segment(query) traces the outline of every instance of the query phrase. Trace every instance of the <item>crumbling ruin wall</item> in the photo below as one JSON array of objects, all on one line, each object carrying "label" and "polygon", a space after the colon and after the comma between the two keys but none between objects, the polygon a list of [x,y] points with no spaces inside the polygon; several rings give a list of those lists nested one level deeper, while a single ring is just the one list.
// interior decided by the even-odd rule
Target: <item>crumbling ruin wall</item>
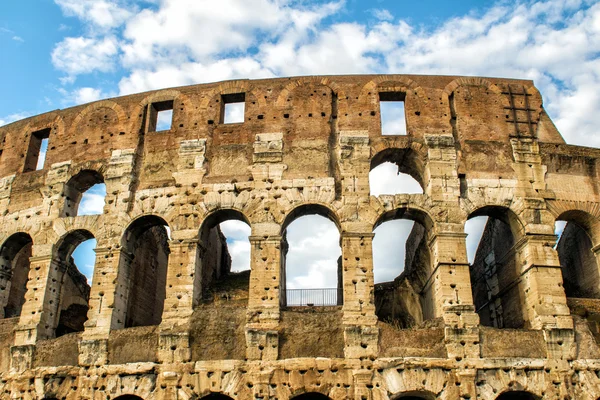
[{"label": "crumbling ruin wall", "polygon": [[[18,399],[118,399],[125,395],[148,400],[202,398],[214,392],[235,399],[289,399],[313,392],[335,399],[389,399],[406,397],[428,399],[599,399],[600,395],[598,284],[598,251],[600,240],[599,150],[567,145],[544,110],[540,93],[529,80],[440,76],[368,75],[239,80],[168,89],[114,98],[31,117],[0,128],[0,305],[5,318],[0,321],[0,397]],[[335,307],[286,307],[285,228],[299,216],[319,214],[333,221],[340,231],[340,304]],[[374,286],[372,245],[374,227],[391,219],[411,219],[418,227],[408,239],[406,271],[382,293]],[[387,161],[419,181],[423,194],[370,195],[369,171]],[[218,224],[233,218],[251,226],[250,272],[230,273],[231,262]],[[88,293],[72,266],[71,253],[82,240],[96,238],[94,275]],[[406,135],[382,135],[380,102],[393,100],[404,102]],[[464,226],[469,218],[487,215],[489,222],[473,266],[467,260]],[[105,204],[101,215],[76,215],[82,193],[98,182],[106,185]],[[227,104],[241,101],[245,106],[243,122],[225,123]],[[503,323],[493,324],[485,304],[500,298]],[[159,112],[172,109],[171,127],[157,132]],[[555,221],[567,221],[566,238],[556,248]],[[42,169],[37,167],[43,143],[49,144]],[[75,321],[66,332],[64,320]]]}]

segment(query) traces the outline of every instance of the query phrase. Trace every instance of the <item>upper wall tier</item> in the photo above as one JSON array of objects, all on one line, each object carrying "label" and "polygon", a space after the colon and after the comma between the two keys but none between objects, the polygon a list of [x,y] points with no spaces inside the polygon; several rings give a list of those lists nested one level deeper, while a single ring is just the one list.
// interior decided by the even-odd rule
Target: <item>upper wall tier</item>
[{"label": "upper wall tier", "polygon": [[[203,178],[206,183],[249,181],[254,173],[252,165],[258,161],[285,164],[281,178],[286,179],[336,177],[335,149],[341,131],[367,131],[373,147],[380,140],[394,140],[394,147],[409,146],[411,142],[423,143],[426,135],[451,135],[466,153],[481,153],[482,142],[493,142],[501,149],[507,147],[511,137],[537,137],[540,142],[565,144],[563,139],[543,109],[541,96],[530,80],[434,76],[392,75],[359,75],[353,76],[302,77],[256,80],[239,80],[160,90],[105,100],[31,117],[0,128],[0,177],[24,174],[12,184],[33,188],[50,166],[69,161],[72,168],[83,165],[103,169],[116,150],[134,150],[135,178],[138,188],[169,186],[176,183],[176,175],[184,157],[206,171]],[[390,100],[403,102],[405,111],[406,136],[381,139],[380,102]],[[459,172],[477,164],[482,171],[500,171],[510,167],[497,160],[465,156],[459,162]],[[245,105],[242,123],[225,123],[225,104],[242,101]],[[157,132],[157,117],[160,111],[173,109],[171,129]],[[44,168],[36,172],[36,162],[43,139],[47,139],[48,147]]]}]

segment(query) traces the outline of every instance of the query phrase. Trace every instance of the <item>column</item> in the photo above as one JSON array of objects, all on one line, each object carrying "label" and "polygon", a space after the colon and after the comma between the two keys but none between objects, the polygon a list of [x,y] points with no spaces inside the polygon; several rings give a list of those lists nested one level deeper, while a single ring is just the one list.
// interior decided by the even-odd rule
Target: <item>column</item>
[{"label": "column", "polygon": [[253,234],[250,238],[251,248],[251,267],[249,297],[246,328],[247,356],[248,360],[276,360],[278,355],[278,328],[280,316],[280,288],[285,287],[285,283],[281,282],[283,262],[281,253],[282,245],[282,238],[279,234],[281,228],[277,223],[253,224]]},{"label": "column", "polygon": [[449,357],[457,360],[480,357],[479,332],[479,317],[476,313],[474,308],[470,275],[470,270],[466,250],[466,235],[463,231],[463,224],[439,224],[444,231],[435,233],[430,242],[430,249],[432,257],[432,271],[429,279],[425,287],[426,297],[433,303],[423,309],[431,314],[425,318],[433,318],[442,317],[445,325],[445,341]]},{"label": "column", "polygon": [[[193,312],[193,307],[198,305],[201,294],[200,282],[202,277],[196,275],[200,273],[197,269],[200,264],[200,250],[197,237],[177,240],[178,232],[173,230],[172,235],[174,239],[169,242],[170,253],[168,263],[166,286],[166,295],[161,323],[159,329],[159,342],[158,357],[160,362],[169,363],[188,362],[191,358],[191,352],[189,332],[175,329],[178,325],[188,325]],[[197,230],[192,233],[197,236]]]},{"label": "column", "polygon": [[341,236],[343,279],[343,316],[345,347],[345,358],[351,358],[376,357],[378,350],[378,337],[377,318],[375,314],[372,245],[374,234],[370,232],[365,233],[349,232],[344,231]]},{"label": "column", "polygon": [[121,265],[127,266],[131,261],[131,255],[122,249],[114,249],[118,246],[100,247],[95,248],[96,257],[94,269],[93,284],[90,292],[88,318],[84,325],[84,330],[79,346],[79,364],[83,366],[102,365],[108,363],[108,339],[111,330],[120,328],[124,326],[124,310],[126,310],[126,302],[123,296],[124,285],[128,280],[122,276],[128,272],[119,270]]}]

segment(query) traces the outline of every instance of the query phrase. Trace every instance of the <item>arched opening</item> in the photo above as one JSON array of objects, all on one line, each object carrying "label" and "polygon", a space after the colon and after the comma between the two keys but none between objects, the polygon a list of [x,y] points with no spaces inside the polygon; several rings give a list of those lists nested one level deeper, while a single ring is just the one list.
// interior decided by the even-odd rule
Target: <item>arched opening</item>
[{"label": "arched opening", "polygon": [[117,400],[142,400],[144,399],[140,397],[135,395],[131,395],[127,394],[129,395],[122,395],[114,399]]},{"label": "arched opening", "polygon": [[223,394],[217,393],[212,393],[208,395],[201,398],[201,399],[214,400],[233,400],[232,398]]},{"label": "arched opening", "polygon": [[[469,220],[474,219],[473,223],[466,227],[466,232],[476,238],[480,236],[478,244],[474,244],[475,240],[468,240],[467,245],[468,256],[470,263],[470,273],[474,304],[482,325],[500,328],[522,328],[524,324],[524,301],[520,285],[520,274],[517,256],[514,246],[523,233],[523,228],[517,216],[508,208],[496,206],[489,206],[478,209],[469,216]],[[473,256],[473,248],[477,249]]]},{"label": "arched opening", "polygon": [[430,392],[422,391],[410,391],[408,392],[400,393],[399,395],[392,397],[395,400],[399,399],[406,400],[435,400],[437,396]]},{"label": "arched opening", "polygon": [[542,399],[540,397],[528,392],[524,391],[509,391],[503,393],[495,399],[498,400],[538,400]]},{"label": "arched opening", "polygon": [[[76,230],[65,235],[56,245],[54,254],[53,263],[58,273],[56,280],[59,284],[56,294],[58,302],[55,336],[58,337],[70,333],[83,331],[89,307],[88,303],[91,285],[91,277],[95,260],[94,252],[84,252],[76,258],[76,252],[85,243],[94,239],[93,235],[87,230]],[[81,269],[85,269],[88,273],[88,277],[82,273]]]},{"label": "arched opening", "polygon": [[433,295],[428,281],[432,271],[430,250],[428,244],[428,237],[433,224],[431,219],[423,212],[411,209],[402,208],[383,214],[375,225],[373,245],[373,261],[375,281],[375,303],[376,313],[380,321],[386,322],[397,328],[407,328],[415,326],[433,317]]},{"label": "arched opening", "polygon": [[336,218],[332,211],[323,206],[311,204],[298,207],[288,215],[282,227],[281,280],[282,286],[281,299],[281,306],[334,306],[343,304],[341,252],[339,228]]},{"label": "arched opening", "polygon": [[20,316],[22,307],[25,301],[25,296],[27,289],[27,284],[30,267],[30,258],[32,254],[32,239],[27,233],[16,233],[9,237],[5,242],[0,249],[0,317],[5,318],[11,318]]},{"label": "arched opening", "polygon": [[561,265],[564,289],[567,297],[600,299],[600,276],[597,257],[593,250],[595,241],[594,234],[598,232],[599,222],[589,214],[582,211],[569,211],[558,216],[556,225],[559,236],[556,247]]},{"label": "arched opening", "polygon": [[294,400],[330,400],[330,397],[327,396],[317,392],[308,392],[310,393],[305,393],[298,396],[293,397]]},{"label": "arched opening", "polygon": [[241,300],[247,302],[249,294],[250,268],[250,246],[249,237],[251,233],[249,222],[241,212],[234,210],[220,210],[210,215],[202,224],[199,235],[200,239],[198,255],[200,261],[197,265],[199,269],[197,276],[201,278],[195,288],[194,305],[198,305],[201,302],[208,302],[216,300]]},{"label": "arched opening", "polygon": [[124,320],[124,327],[129,327],[159,325],[161,321],[166,293],[166,281],[169,250],[168,225],[161,217],[149,215],[138,218],[128,227],[123,236],[120,268],[122,277],[130,278],[121,283],[127,288],[124,296],[126,303]]},{"label": "arched opening", "polygon": [[83,170],[71,178],[66,184],[63,192],[65,197],[64,206],[60,217],[66,217],[82,215],[89,215],[102,214],[104,206],[104,202],[106,194],[106,188],[103,177],[99,172],[92,170]]},{"label": "arched opening", "polygon": [[380,152],[371,159],[371,169],[369,175],[369,180],[370,194],[375,196],[387,194],[391,195],[396,194],[423,194],[423,172],[424,170],[423,163],[412,149],[396,149],[387,149]]}]

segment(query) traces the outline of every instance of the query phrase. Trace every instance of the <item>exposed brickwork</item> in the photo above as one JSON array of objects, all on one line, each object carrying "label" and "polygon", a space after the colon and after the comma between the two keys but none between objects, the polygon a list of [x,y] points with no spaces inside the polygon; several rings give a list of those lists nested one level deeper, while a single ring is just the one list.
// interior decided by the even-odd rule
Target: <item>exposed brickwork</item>
[{"label": "exposed brickwork", "polygon": [[[196,399],[218,392],[235,399],[289,399],[311,391],[336,399],[387,399],[409,396],[426,399],[496,399],[504,392],[525,398],[594,400],[600,397],[600,358],[598,324],[600,221],[599,150],[567,145],[543,109],[541,96],[531,81],[488,78],[388,75],[311,77],[233,81],[161,90],[102,101],[32,117],[0,128],[0,317],[0,377],[1,399],[116,399],[123,394],[148,399]],[[297,217],[315,213],[330,218],[340,230],[342,305],[325,308],[285,308],[286,227]],[[373,229],[384,221],[407,217],[416,223],[407,248],[406,270],[393,282],[374,287],[372,247]],[[233,277],[219,222],[238,219],[251,225],[251,273]],[[369,170],[388,160],[422,184],[425,193],[369,196]],[[404,100],[407,136],[381,136],[379,93],[400,93]],[[75,268],[70,254],[82,239],[97,238],[95,271],[90,288]],[[107,193],[103,215],[75,216],[81,193],[98,181],[106,183]],[[472,216],[490,217],[474,266],[467,262],[464,223]],[[223,124],[223,102],[241,97],[245,99],[244,123]],[[42,136],[50,140],[44,168],[35,172],[33,163]],[[172,129],[156,132],[156,113],[173,108]],[[555,250],[554,221],[567,220],[566,236]],[[568,295],[589,297],[566,300],[561,261]]]}]

